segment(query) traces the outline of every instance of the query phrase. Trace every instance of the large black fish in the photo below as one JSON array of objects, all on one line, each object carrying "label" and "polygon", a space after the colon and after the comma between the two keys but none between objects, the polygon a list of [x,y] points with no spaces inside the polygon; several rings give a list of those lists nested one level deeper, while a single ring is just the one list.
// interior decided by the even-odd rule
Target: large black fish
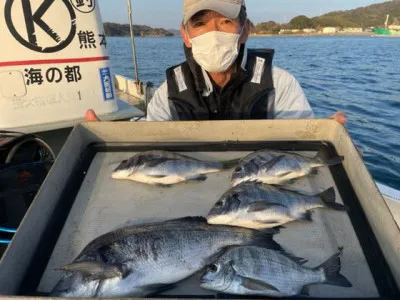
[{"label": "large black fish", "polygon": [[185,218],[164,222],[140,225],[123,228],[104,235],[96,239],[87,246],[72,264],[59,269],[67,272],[54,289],[51,297],[76,297],[80,298],[103,297],[144,297],[168,289],[172,285],[196,273],[219,257],[228,247],[238,245],[258,245],[280,250],[280,246],[273,240],[270,234],[249,229],[233,227],[208,225],[204,218]]}]

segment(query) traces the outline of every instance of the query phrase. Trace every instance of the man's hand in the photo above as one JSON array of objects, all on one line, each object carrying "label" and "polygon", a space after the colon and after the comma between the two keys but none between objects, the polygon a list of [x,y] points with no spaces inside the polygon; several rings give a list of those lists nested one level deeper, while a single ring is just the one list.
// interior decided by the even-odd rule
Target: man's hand
[{"label": "man's hand", "polygon": [[344,125],[348,122],[348,119],[347,114],[343,111],[339,111],[337,112],[330,117],[329,118],[329,119],[333,119],[340,123]]},{"label": "man's hand", "polygon": [[86,113],[85,118],[87,122],[95,122],[100,121],[100,120],[97,116],[95,112],[91,109],[89,109]]}]

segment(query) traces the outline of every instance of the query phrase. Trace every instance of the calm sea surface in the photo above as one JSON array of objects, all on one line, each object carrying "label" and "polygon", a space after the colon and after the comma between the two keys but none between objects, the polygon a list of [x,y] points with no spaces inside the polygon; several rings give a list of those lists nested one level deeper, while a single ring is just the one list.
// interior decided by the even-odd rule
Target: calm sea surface
[{"label": "calm sea surface", "polygon": [[[345,110],[351,119],[347,126],[353,139],[363,152],[365,161],[376,180],[400,190],[400,38],[356,37],[261,37],[249,39],[248,47],[267,48],[274,48],[276,52],[274,64],[291,72],[300,82],[315,112],[318,117],[327,117],[337,110]],[[157,88],[165,79],[165,69],[184,61],[181,38],[137,38],[136,42],[140,79],[145,82],[152,81]],[[128,77],[133,77],[133,65],[129,38],[108,38],[113,71]]]}]

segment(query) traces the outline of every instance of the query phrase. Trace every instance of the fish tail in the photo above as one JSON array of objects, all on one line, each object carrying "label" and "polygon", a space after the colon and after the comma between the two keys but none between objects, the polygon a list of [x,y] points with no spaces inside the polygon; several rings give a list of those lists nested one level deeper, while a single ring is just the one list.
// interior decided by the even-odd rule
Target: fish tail
[{"label": "fish tail", "polygon": [[284,251],[284,250],[280,244],[276,242],[273,238],[274,234],[269,231],[270,230],[267,230],[263,231],[254,231],[254,235],[252,240],[250,243],[251,246],[256,246],[269,249],[272,250],[280,251]]},{"label": "fish tail", "polygon": [[332,166],[340,164],[344,161],[344,157],[342,156],[337,156],[332,158],[326,159],[325,154],[322,150],[321,152],[320,150],[314,159],[317,166],[315,167],[324,166]]},{"label": "fish tail", "polygon": [[336,202],[336,193],[334,188],[332,187],[316,196],[320,197],[324,205],[328,208],[339,211],[347,211],[348,209],[347,207],[341,204],[337,203]]},{"label": "fish tail", "polygon": [[224,169],[229,169],[233,168],[237,166],[240,160],[241,159],[232,159],[234,160],[222,161],[222,163],[221,161],[222,169],[226,170]]},{"label": "fish tail", "polygon": [[330,258],[324,263],[320,266],[314,269],[317,270],[322,268],[325,274],[325,278],[326,278],[324,282],[326,284],[343,287],[352,287],[352,284],[341,274],[340,273],[341,267],[341,263],[340,256],[342,253],[343,248],[339,250],[341,251],[337,253]]}]

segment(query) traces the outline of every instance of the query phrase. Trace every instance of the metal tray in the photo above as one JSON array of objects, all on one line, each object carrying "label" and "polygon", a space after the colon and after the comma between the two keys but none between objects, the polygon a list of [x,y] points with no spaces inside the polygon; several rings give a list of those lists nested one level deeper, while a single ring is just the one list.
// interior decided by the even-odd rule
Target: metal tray
[{"label": "metal tray", "polygon": [[[187,183],[168,188],[153,187],[133,182],[112,180],[109,175],[117,163],[140,151],[162,149],[180,152],[198,158],[216,160],[236,158],[259,149],[266,148],[300,152],[305,155],[314,156],[317,151],[323,151],[328,158],[338,154],[346,156],[343,165],[322,169],[317,177],[304,178],[297,183],[305,192],[316,193],[334,185],[338,195],[338,201],[346,204],[350,209],[349,214],[325,210],[315,211],[313,223],[296,222],[288,225],[275,239],[290,251],[309,260],[308,266],[317,266],[343,245],[342,272],[353,284],[353,288],[347,289],[323,285],[312,286],[311,296],[318,298],[357,299],[365,298],[384,299],[399,299],[400,233],[395,222],[344,128],[335,122],[321,120],[303,121],[254,121],[187,123],[153,123],[83,124],[75,128],[56,163],[2,261],[0,268],[0,294],[23,296],[45,296],[54,286],[61,274],[52,270],[56,267],[71,262],[91,240],[102,234],[122,226],[189,216],[205,215],[220,195],[229,188],[229,180],[232,170],[210,175],[205,183]],[[160,297],[205,298],[222,296],[200,289],[197,275]]]}]

